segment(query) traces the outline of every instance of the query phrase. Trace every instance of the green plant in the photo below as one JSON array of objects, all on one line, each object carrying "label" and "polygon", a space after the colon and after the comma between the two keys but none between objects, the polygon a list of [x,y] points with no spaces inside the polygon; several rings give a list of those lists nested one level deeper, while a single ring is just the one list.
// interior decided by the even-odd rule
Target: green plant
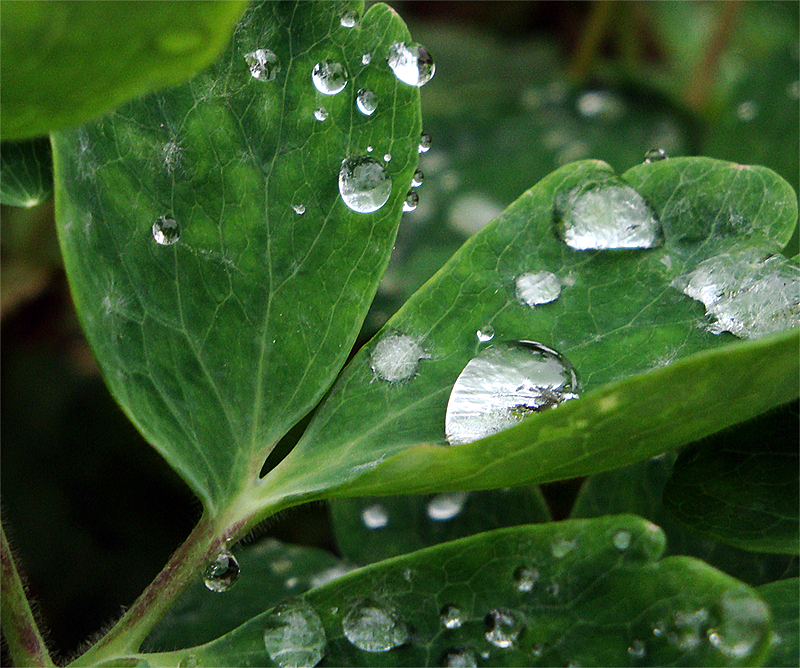
[{"label": "green plant", "polygon": [[[265,3],[249,7],[224,54],[184,85],[134,100],[96,120],[51,134],[59,240],[78,314],[113,395],[141,432],[203,502],[203,519],[153,583],[115,625],[70,665],[564,665],[746,665],[790,660],[797,646],[797,456],[784,434],[796,424],[797,370],[797,268],[780,254],[797,225],[797,199],[790,185],[771,170],[703,158],[650,159],[618,175],[601,160],[570,161],[539,181],[462,246],[347,363],[390,256],[402,210],[412,206],[422,126],[418,88],[393,76],[386,59],[412,39],[399,16],[383,4]],[[237,541],[279,510],[329,498],[343,561],[319,551],[271,542],[238,549]],[[14,659],[21,665],[50,664],[3,537],[3,625]],[[537,484],[588,476],[568,520],[554,523]],[[522,376],[507,389],[502,382],[544,364],[566,384],[541,392]],[[30,165],[21,146],[19,160],[4,167],[4,188],[45,193],[14,164]],[[273,466],[270,455],[293,426],[312,414],[292,451]],[[585,221],[613,226],[624,220],[605,250]],[[203,44],[174,34],[164,41],[161,24],[142,30],[163,45]],[[476,428],[465,397],[496,407]],[[362,113],[353,102],[362,89],[376,93],[375,113]],[[728,281],[716,302],[707,297],[709,274]],[[51,130],[76,120],[67,113],[45,122]],[[196,53],[176,47],[194,71]],[[331,78],[312,86],[312,71]],[[119,94],[135,98],[138,83]]]}]

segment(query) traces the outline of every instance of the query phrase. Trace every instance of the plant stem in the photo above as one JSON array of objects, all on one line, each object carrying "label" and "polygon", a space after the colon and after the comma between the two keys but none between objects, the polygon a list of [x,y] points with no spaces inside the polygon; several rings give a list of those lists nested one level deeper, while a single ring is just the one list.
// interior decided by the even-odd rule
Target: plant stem
[{"label": "plant stem", "polygon": [[37,625],[24,590],[23,584],[15,565],[4,530],[0,527],[0,559],[2,570],[2,586],[0,594],[0,611],[4,636],[8,644],[9,650],[16,666],[54,666]]},{"label": "plant stem", "polygon": [[592,3],[590,13],[569,67],[568,76],[576,83],[583,84],[589,79],[604,37],[608,34],[612,24],[611,22],[617,9],[616,2],[609,0]]}]

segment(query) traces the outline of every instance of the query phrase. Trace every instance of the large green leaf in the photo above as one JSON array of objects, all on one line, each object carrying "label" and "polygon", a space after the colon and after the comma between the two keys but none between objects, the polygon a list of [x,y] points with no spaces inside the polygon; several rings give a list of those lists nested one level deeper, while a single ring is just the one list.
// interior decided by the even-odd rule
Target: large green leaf
[{"label": "large green leaf", "polygon": [[[790,185],[768,170],[699,158],[675,158],[636,167],[622,175],[649,200],[664,229],[665,246],[648,250],[574,251],[554,234],[554,199],[590,181],[615,178],[610,166],[589,160],[565,166],[541,181],[472,239],[389,321],[383,331],[352,360],[292,453],[265,480],[264,495],[380,494],[502,487],[585,475],[641,460],[754,416],[798,395],[797,332],[788,332],[745,343],[703,328],[703,306],[670,283],[702,260],[738,244],[785,244],[797,222],[797,201]],[[464,367],[483,347],[475,332],[492,325],[495,341],[533,340],[557,349],[575,365],[587,392],[581,399],[531,417],[517,426],[483,440],[446,448],[443,428],[450,389]],[[553,271],[564,285],[559,299],[532,309],[518,300],[514,280],[523,273]],[[383,381],[373,369],[373,356],[382,356],[386,347],[399,347],[412,362],[404,380]]]},{"label": "large green leaf", "polygon": [[799,492],[797,435],[798,415],[796,403],[783,410],[769,413],[747,424],[746,428],[722,434],[715,441],[695,443],[682,452],[664,489],[664,504],[679,520],[694,531],[740,548],[760,552],[797,554],[800,528],[798,521]]},{"label": "large green leaf", "polygon": [[774,632],[772,640],[772,647],[768,657],[768,665],[778,667],[784,666],[790,668],[797,665],[800,652],[800,581],[796,577],[760,586],[756,591],[770,607],[774,622]]},{"label": "large green leaf", "polygon": [[19,142],[3,142],[0,151],[0,203],[15,206],[28,208],[41,203],[50,198],[53,192],[52,173],[52,163],[50,143],[48,137],[34,140]]},{"label": "large green leaf", "polygon": [[665,538],[657,526],[642,519],[624,515],[591,520],[578,520],[498,530],[426,549],[364,568],[263,613],[217,641],[177,654],[144,656],[151,665],[192,665],[215,666],[248,665],[405,666],[456,665],[520,666],[597,665],[759,665],[769,648],[771,622],[768,608],[748,587],[698,561],[681,556],[660,560]]},{"label": "large green leaf", "polygon": [[[317,402],[344,363],[388,259],[400,212],[417,161],[420,120],[418,89],[397,81],[386,63],[390,44],[410,39],[401,19],[386,5],[374,5],[352,29],[339,24],[346,11],[360,12],[360,4],[263,2],[247,11],[230,47],[216,64],[181,88],[132,103],[85,127],[54,134],[57,215],[60,239],[75,305],[112,393],[145,436],[212,509],[257,477],[265,458],[279,438]],[[365,155],[369,144],[379,157],[391,153],[384,166],[393,183],[388,202],[375,213],[356,213],[343,204],[336,183],[343,158]],[[322,95],[312,83],[312,68],[325,60],[342,62],[350,78],[338,95]],[[356,91],[373,89],[379,100],[376,112],[366,117],[355,108]],[[267,48],[279,58],[279,69],[252,77],[248,62],[268,58]],[[179,225],[180,239],[168,246],[155,231],[165,218]],[[314,110],[324,105],[329,117],[317,121]]]},{"label": "large green leaf", "polygon": [[0,54],[4,70],[0,92],[2,99],[2,139],[18,139],[45,134],[52,130],[83,122],[137,96],[184,81],[220,54],[247,2],[167,2],[156,5],[136,2],[95,2],[87,3],[39,1],[11,2],[4,5],[2,27],[0,31]]}]

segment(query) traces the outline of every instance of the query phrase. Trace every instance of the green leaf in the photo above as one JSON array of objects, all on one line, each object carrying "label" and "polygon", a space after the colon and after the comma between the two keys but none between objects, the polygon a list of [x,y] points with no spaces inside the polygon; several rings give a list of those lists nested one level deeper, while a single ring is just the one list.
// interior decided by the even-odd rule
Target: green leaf
[{"label": "green leaf", "polygon": [[798,480],[798,462],[797,435],[798,413],[796,404],[791,404],[783,410],[766,414],[734,432],[725,432],[711,442],[696,443],[684,450],[678,458],[673,472],[664,489],[664,504],[679,520],[694,531],[740,548],[760,552],[798,554],[800,487]]},{"label": "green leaf", "polygon": [[[198,665],[311,665],[356,666],[422,666],[454,664],[456,657],[472,661],[466,665],[528,666],[583,665],[758,665],[768,649],[771,623],[768,608],[750,588],[694,559],[679,557],[660,560],[664,538],[657,526],[630,515],[502,529],[441,545],[366,567],[257,617],[217,641],[171,657],[171,661],[194,659]],[[303,664],[293,662],[302,652]]]},{"label": "green leaf", "polygon": [[[317,403],[345,361],[388,260],[402,206],[417,160],[420,119],[418,90],[396,80],[385,61],[391,43],[410,40],[400,17],[384,4],[375,5],[350,30],[340,25],[341,14],[359,4],[266,2],[249,8],[228,51],[216,64],[184,86],[125,106],[90,125],[54,135],[57,216],[61,245],[76,307],[111,391],[138,428],[212,510],[255,481],[273,445]],[[381,155],[392,153],[385,172],[392,178],[392,195],[380,211],[359,214],[344,206],[336,183],[343,158],[364,155],[369,144]],[[350,77],[345,90],[334,96],[320,94],[311,82],[312,67],[324,59],[343,63]],[[265,47],[276,53],[281,65],[273,81],[253,77],[245,56]],[[164,217],[177,222],[181,238],[171,245],[157,244],[152,227]],[[366,117],[355,108],[356,91],[370,87],[380,99],[376,113]],[[325,121],[316,120],[313,111],[323,105],[330,114]],[[361,63],[366,52],[373,55],[370,65]],[[306,206],[301,216],[292,207]]]},{"label": "green leaf", "polygon": [[[528,191],[483,231],[476,235],[389,321],[382,332],[353,358],[291,454],[265,478],[265,495],[368,495],[504,487],[587,475],[642,460],[754,416],[798,395],[797,332],[788,332],[745,343],[711,333],[701,326],[704,307],[670,283],[706,257],[749,242],[776,247],[786,242],[797,222],[797,202],[791,187],[771,171],[700,158],[676,158],[635,167],[623,176],[649,200],[665,231],[665,247],[648,250],[574,251],[558,239],[553,229],[553,201],[563,193],[588,182],[615,179],[610,166],[594,161],[577,162],[559,169]],[[475,333],[490,324],[496,341],[534,340],[561,352],[575,365],[586,392],[581,399],[538,414],[499,434],[468,444],[446,447],[443,428],[450,389],[465,365],[483,348]],[[564,286],[558,300],[532,309],[516,298],[515,277],[542,269],[555,273]],[[386,382],[372,369],[376,348],[405,341],[407,354],[417,365],[405,380]]]},{"label": "green leaf", "polygon": [[342,555],[351,562],[364,565],[440,543],[496,528],[549,521],[550,513],[538,487],[527,487],[477,492],[458,492],[427,496],[371,497],[351,499],[332,499],[330,504],[337,544]]},{"label": "green leaf", "polygon": [[768,662],[770,666],[790,668],[797,665],[797,659],[800,652],[800,641],[799,636],[800,618],[800,581],[797,577],[763,585],[756,590],[761,598],[767,603],[771,610],[774,623],[774,630]]},{"label": "green leaf", "polygon": [[50,142],[47,137],[34,140],[22,142],[3,142],[0,152],[0,203],[13,206],[29,208],[45,201],[51,197],[53,192],[52,173],[52,162]]},{"label": "green leaf", "polygon": [[242,0],[231,2],[179,2],[154,5],[135,2],[70,3],[38,1],[8,3],[4,8],[0,40],[4,74],[0,88],[3,120],[2,139],[19,139],[46,134],[52,130],[85,122],[132,98],[184,81],[211,62],[222,51],[246,5]]}]

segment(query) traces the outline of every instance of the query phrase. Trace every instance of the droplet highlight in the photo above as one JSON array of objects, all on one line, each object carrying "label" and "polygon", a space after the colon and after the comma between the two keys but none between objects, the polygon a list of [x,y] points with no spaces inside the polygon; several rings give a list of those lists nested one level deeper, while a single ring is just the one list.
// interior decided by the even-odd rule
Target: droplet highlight
[{"label": "droplet highlight", "polygon": [[427,83],[435,75],[435,65],[432,57],[428,52],[426,48],[421,45],[414,43],[408,45],[398,41],[390,47],[389,54],[387,61],[398,80],[409,85],[420,87]]},{"label": "droplet highlight", "polygon": [[516,295],[518,300],[525,305],[532,307],[553,302],[558,298],[561,292],[561,283],[556,275],[547,271],[541,271],[534,273],[527,273],[517,278],[515,283],[516,287]]},{"label": "droplet highlight", "polygon": [[379,503],[375,503],[362,510],[361,517],[363,522],[366,527],[372,530],[381,529],[388,525],[389,521],[389,516],[385,507]]},{"label": "droplet highlight", "polygon": [[230,589],[238,579],[240,570],[238,562],[234,556],[227,548],[222,548],[215,558],[207,564],[204,574],[204,584],[211,591],[217,593],[221,593]]},{"label": "droplet highlight", "polygon": [[260,81],[265,82],[273,81],[281,71],[281,65],[278,56],[270,50],[266,49],[258,49],[258,50],[245,54],[244,58],[250,70],[252,77]]},{"label": "droplet highlight", "polygon": [[398,611],[392,607],[371,601],[364,601],[351,608],[343,617],[342,626],[345,637],[356,647],[367,652],[383,652],[388,651],[405,643],[408,639],[408,627]]},{"label": "droplet highlight", "polygon": [[490,342],[494,338],[495,334],[494,328],[490,325],[485,325],[476,331],[476,337],[480,343],[485,343]]},{"label": "droplet highlight", "polygon": [[644,164],[649,164],[667,159],[669,157],[666,150],[662,148],[655,148],[649,150],[645,153],[644,160]]},{"label": "droplet highlight", "polygon": [[171,245],[175,243],[179,240],[181,232],[180,225],[173,219],[166,216],[161,216],[155,222],[152,227],[152,232],[154,240],[161,245]]},{"label": "droplet highlight", "polygon": [[362,56],[361,61],[363,65],[367,65],[370,64],[372,57],[371,53],[364,53]]},{"label": "droplet highlight", "polygon": [[385,335],[376,345],[371,354],[371,367],[376,376],[382,380],[395,382],[411,378],[416,372],[420,360],[430,358],[429,354],[425,352],[417,340],[410,336],[395,332]]},{"label": "droplet highlight", "polygon": [[356,99],[356,105],[359,111],[366,116],[370,116],[376,111],[378,104],[378,96],[371,90],[362,88],[358,91]]},{"label": "droplet highlight", "polygon": [[431,147],[432,141],[430,134],[423,132],[420,136],[418,147],[418,153],[427,153]]},{"label": "droplet highlight", "polygon": [[411,183],[411,187],[414,188],[420,187],[424,181],[424,174],[421,169],[416,169],[412,177]]},{"label": "droplet highlight", "polygon": [[448,521],[453,519],[461,513],[469,496],[469,492],[455,492],[453,493],[445,493],[437,495],[428,502],[427,509],[427,514],[430,519],[437,521]]},{"label": "droplet highlight", "polygon": [[340,19],[340,25],[345,28],[352,28],[356,26],[358,19],[358,14],[353,10],[349,10],[344,13]]},{"label": "droplet highlight", "polygon": [[357,213],[370,213],[378,210],[388,201],[392,187],[392,181],[382,165],[377,161],[369,157],[359,157],[359,158],[343,160],[339,174],[339,191],[342,199],[346,206]]},{"label": "droplet highlight", "polygon": [[321,61],[315,65],[312,71],[312,81],[316,89],[321,93],[327,95],[335,95],[342,91],[346,86],[348,82],[348,77],[345,67],[340,63],[333,61]]},{"label": "droplet highlight", "polygon": [[499,608],[491,611],[487,616],[485,622],[488,628],[485,634],[486,640],[496,647],[505,649],[512,647],[527,626],[527,621],[525,615],[520,611],[503,608]]},{"label": "droplet highlight", "polygon": [[521,566],[514,571],[513,578],[517,589],[521,592],[528,592],[532,591],[539,580],[540,576],[538,569],[532,569],[527,567]]},{"label": "droplet highlight", "polygon": [[455,629],[461,627],[465,620],[465,616],[462,610],[453,605],[445,605],[440,612],[440,618],[443,626],[448,629]]},{"label": "droplet highlight", "polygon": [[302,215],[306,212],[306,208],[305,205],[301,204],[297,204],[292,206],[292,208],[297,215]]},{"label": "droplet highlight", "polygon": [[323,121],[327,119],[329,114],[327,110],[323,107],[317,107],[314,112],[314,116],[317,121]]},{"label": "droplet highlight", "polygon": [[455,667],[466,668],[477,668],[477,656],[470,650],[466,648],[459,648],[448,651],[440,664],[444,667],[455,668]]},{"label": "droplet highlight", "polygon": [[284,602],[276,606],[265,619],[264,643],[271,660],[281,668],[314,668],[324,657],[327,645],[326,635],[323,624],[319,616],[307,602],[298,599]]},{"label": "droplet highlight", "polygon": [[413,191],[409,191],[407,194],[402,207],[403,212],[410,212],[414,211],[418,207],[419,201],[419,195]]}]

